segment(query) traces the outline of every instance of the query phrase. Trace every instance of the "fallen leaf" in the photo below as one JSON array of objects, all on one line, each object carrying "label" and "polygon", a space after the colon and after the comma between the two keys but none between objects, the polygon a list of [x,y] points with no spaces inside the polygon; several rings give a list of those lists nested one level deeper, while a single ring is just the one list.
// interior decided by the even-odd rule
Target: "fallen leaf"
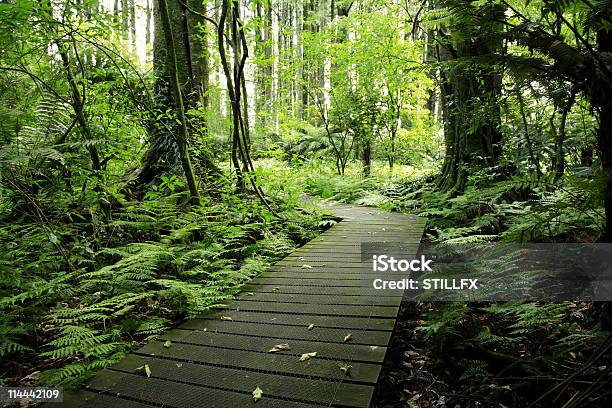
[{"label": "fallen leaf", "polygon": [[310,269],[314,268],[312,266],[307,264],[304,264],[300,267],[303,269]]},{"label": "fallen leaf", "polygon": [[222,315],[221,317],[220,315],[220,320],[225,321],[232,321],[233,319],[231,317]]},{"label": "fallen leaf", "polygon": [[253,296],[256,295],[252,292],[247,292],[246,295],[249,296]]},{"label": "fallen leaf", "polygon": [[574,359],[576,359],[577,356],[575,352],[569,352],[569,355]]},{"label": "fallen leaf", "polygon": [[299,359],[300,362],[302,362],[314,357],[317,355],[317,352],[309,352],[311,353],[306,353],[302,354],[300,358]]},{"label": "fallen leaf", "polygon": [[257,386],[253,392],[252,391],[253,399],[256,402],[262,399],[263,393],[262,389],[261,388]]},{"label": "fallen leaf", "polygon": [[281,343],[283,344],[278,344],[273,346],[268,352],[272,353],[274,352],[278,352],[284,350],[290,350],[290,346],[286,343]]},{"label": "fallen leaf", "polygon": [[144,364],[146,365],[138,367],[134,370],[136,371],[144,373],[147,378],[150,378],[152,374],[152,372],[148,364]]},{"label": "fallen leaf", "polygon": [[308,330],[312,330],[315,326],[315,324],[313,323],[308,326]]},{"label": "fallen leaf", "polygon": [[166,348],[170,348],[172,344],[171,340],[168,340],[164,342],[163,346]]},{"label": "fallen leaf", "polygon": [[281,288],[277,287],[275,287],[271,290],[274,292],[275,291],[277,291]]},{"label": "fallen leaf", "polygon": [[350,370],[352,367],[352,365],[346,362],[342,362],[338,364],[340,369],[345,375],[349,375]]},{"label": "fallen leaf", "polygon": [[181,368],[183,364],[181,363],[176,363],[175,365],[179,368]]},{"label": "fallen leaf", "polygon": [[346,343],[347,342],[352,340],[352,334],[350,333],[345,336],[343,341]]},{"label": "fallen leaf", "polygon": [[297,258],[299,259],[297,260],[304,261],[305,259],[305,258],[301,256]]}]

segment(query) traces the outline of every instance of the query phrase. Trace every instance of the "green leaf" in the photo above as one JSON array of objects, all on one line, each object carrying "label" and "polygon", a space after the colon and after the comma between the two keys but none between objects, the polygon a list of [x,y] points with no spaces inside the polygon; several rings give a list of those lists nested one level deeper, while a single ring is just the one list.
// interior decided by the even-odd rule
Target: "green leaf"
[{"label": "green leaf", "polygon": [[350,370],[352,367],[352,365],[347,362],[341,362],[340,364],[339,362],[339,367],[343,374],[348,375],[350,374]]}]

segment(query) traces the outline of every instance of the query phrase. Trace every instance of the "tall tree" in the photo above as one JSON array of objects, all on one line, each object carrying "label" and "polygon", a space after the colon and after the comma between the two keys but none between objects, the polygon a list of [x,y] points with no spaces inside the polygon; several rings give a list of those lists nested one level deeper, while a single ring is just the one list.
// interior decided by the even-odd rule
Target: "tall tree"
[{"label": "tall tree", "polygon": [[438,27],[438,57],[441,63],[441,90],[444,104],[443,108],[446,152],[441,174],[436,184],[444,191],[462,192],[470,172],[483,166],[494,167],[501,152],[500,110],[498,100],[501,94],[502,77],[496,66],[482,61],[499,56],[502,52],[504,23],[504,8],[493,2],[488,2],[478,5],[458,0],[446,0],[447,11],[453,15],[448,26]]},{"label": "tall tree", "polygon": [[[160,11],[161,3],[157,0],[154,3],[154,48],[153,67],[156,78],[155,86],[156,114],[151,120],[149,131],[149,147],[143,157],[141,166],[132,185],[137,187],[151,183],[179,164],[180,150],[173,137],[177,123],[170,118],[162,118],[168,109],[178,110],[177,94],[172,90],[172,79],[174,75],[169,70],[168,61],[171,57]],[[208,100],[207,96],[209,75],[208,64],[207,29],[203,15],[203,2],[199,0],[181,0],[166,3],[176,61],[175,65],[185,112],[197,107],[203,111],[207,108]],[[187,123],[190,136],[189,144],[199,147],[194,163],[196,171],[204,176],[218,174],[219,170],[214,163],[210,153],[203,147],[197,137],[205,135],[206,123],[200,119],[204,115],[199,115],[197,119],[187,116]]]},{"label": "tall tree", "polygon": [[181,86],[174,42],[174,37],[166,0],[159,0],[159,13],[162,27],[165,36],[167,51],[167,71],[169,75],[178,117],[178,129],[176,137],[176,143],[178,147],[180,159],[187,182],[191,196],[192,203],[196,205],[199,204],[199,194],[191,163],[188,147],[189,136]]},{"label": "tall tree", "polygon": [[[569,82],[575,90],[585,96],[598,116],[597,143],[605,182],[604,193],[604,204],[606,220],[605,241],[612,242],[612,64],[609,59],[612,52],[612,32],[610,28],[612,21],[609,11],[609,2],[603,0],[586,2],[577,0],[564,1],[554,0],[542,0],[533,4],[504,1],[500,2],[509,10],[512,27],[508,32],[507,38],[528,49],[531,53],[508,62],[516,70],[529,71],[533,78],[553,79]],[[563,29],[562,32],[557,24],[547,28],[538,22],[553,14]],[[566,17],[566,13],[572,13],[573,18]]]},{"label": "tall tree", "polygon": [[[241,102],[243,97],[246,99],[244,83],[245,79],[244,70],[248,54],[248,49],[244,23],[240,16],[240,9],[238,0],[223,0],[222,7],[217,28],[217,42],[221,63],[226,79],[226,83],[230,101],[232,122],[231,131],[232,145],[231,150],[231,157],[232,165],[237,176],[237,188],[240,193],[244,191],[248,181],[253,190],[265,206],[272,210],[261,188],[257,183],[250,151],[250,142],[248,134],[248,124],[244,117],[248,114],[245,104]],[[233,57],[231,61],[228,59],[225,45],[226,37],[230,43]]]}]

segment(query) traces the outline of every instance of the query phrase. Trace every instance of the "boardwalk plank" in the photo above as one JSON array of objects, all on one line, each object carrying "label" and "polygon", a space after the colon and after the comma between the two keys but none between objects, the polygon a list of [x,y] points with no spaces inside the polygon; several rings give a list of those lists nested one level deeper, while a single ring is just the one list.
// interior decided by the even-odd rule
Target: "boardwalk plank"
[{"label": "boardwalk plank", "polygon": [[[369,406],[391,336],[403,294],[402,290],[376,291],[372,285],[372,280],[380,275],[369,270],[369,255],[362,258],[362,242],[400,244],[407,253],[417,253],[426,220],[412,215],[388,213],[372,208],[338,205],[331,210],[334,215],[343,219],[326,232],[293,252],[243,287],[242,292],[224,305],[159,336],[111,368],[101,371],[89,384],[87,389],[68,395],[63,406],[82,408],[118,407],[123,408],[167,407],[172,408],[225,408],[250,406],[254,404],[251,393],[255,387],[263,388],[264,398],[256,403],[259,408],[282,408],[334,406],[364,408]],[[269,349],[279,343],[289,343],[290,350],[270,354]],[[409,273],[386,273],[380,277],[390,279],[408,278]],[[339,364],[349,361],[352,366],[349,377],[341,372]],[[151,368],[151,379],[135,369],[146,364]],[[316,357],[300,362],[300,354],[317,351]],[[348,333],[352,338],[345,342]]]},{"label": "boardwalk plank", "polygon": [[367,337],[367,333],[359,332],[351,333],[352,338],[349,344],[342,341],[349,331],[338,333],[334,343],[321,341],[316,342],[298,339],[256,337],[245,335],[239,336],[211,331],[188,331],[175,329],[161,336],[161,340],[171,340],[173,344],[177,342],[197,345],[262,352],[268,352],[274,345],[287,343],[291,348],[278,353],[284,355],[294,355],[298,357],[315,349],[318,357],[345,361],[382,362],[385,354],[385,348],[379,347],[374,348],[353,343]]},{"label": "boardwalk plank", "polygon": [[387,345],[391,335],[391,331],[358,329],[354,328],[333,328],[321,326],[321,322],[316,319],[311,320],[315,326],[310,330],[308,330],[308,325],[295,326],[234,321],[230,322],[215,320],[194,319],[180,325],[180,329],[196,331],[205,330],[215,332],[242,335],[256,336],[273,339],[278,339],[277,344],[282,342],[283,339],[287,340],[294,339],[308,341],[335,342],[340,343],[344,337],[348,332],[355,333],[352,340],[352,344],[361,344],[371,346],[384,347]]},{"label": "boardwalk plank", "polygon": [[330,308],[326,305],[312,304],[301,304],[273,302],[263,302],[236,300],[228,302],[225,309],[234,310],[276,312],[296,314],[306,314],[336,316],[352,316],[375,317],[383,317],[394,318],[397,316],[398,306],[356,305],[336,305]]},{"label": "boardwalk plank", "polygon": [[373,288],[345,287],[318,287],[296,286],[259,284],[256,281],[243,286],[243,292],[281,293],[300,294],[333,295],[376,297],[402,297],[404,290],[377,290]]},{"label": "boardwalk plank", "polygon": [[126,372],[132,372],[134,367],[138,367],[148,364],[154,377],[174,381],[180,381],[204,386],[225,388],[249,393],[257,387],[261,388],[267,396],[272,396],[285,399],[304,400],[322,404],[337,403],[352,407],[368,407],[373,389],[368,386],[341,382],[310,379],[305,381],[298,377],[288,377],[283,375],[246,371],[238,369],[220,367],[190,363],[178,363],[179,367],[175,361],[135,355],[131,355],[116,366],[115,370]]},{"label": "boardwalk plank", "polygon": [[370,318],[346,316],[305,315],[270,312],[253,312],[230,310],[225,310],[219,313],[213,313],[201,316],[204,318],[220,320],[221,315],[232,318],[235,321],[243,321],[274,324],[281,324],[293,326],[308,327],[312,322],[322,327],[337,328],[370,329],[368,330],[393,330],[395,322],[395,318]]},{"label": "boardwalk plank", "polygon": [[[257,352],[242,350],[228,350],[205,346],[178,343],[173,345],[169,348],[165,348],[162,342],[154,341],[144,346],[136,352],[137,354],[170,358],[174,360],[203,363],[214,365],[290,375],[335,380],[343,379],[346,381],[362,383],[376,383],[381,368],[379,364],[352,362],[351,376],[347,380],[339,369],[338,361],[315,357],[299,363],[299,356],[295,356],[276,353]],[[316,348],[308,352],[317,352]]]},{"label": "boardwalk plank", "polygon": [[[103,370],[90,383],[89,388],[93,390],[111,392],[124,398],[135,398],[142,402],[163,406],[180,408],[209,407],[216,408],[245,407],[253,404],[252,396],[248,393],[235,392],[224,389],[214,389],[181,382],[170,381],[157,378],[146,378],[142,375],[111,370]],[[292,408],[313,407],[313,404],[288,401],[282,399],[264,398],[257,403],[257,407],[278,408]]]},{"label": "boardwalk plank", "polygon": [[353,296],[339,295],[333,296],[317,294],[291,293],[280,293],[276,291],[272,291],[268,293],[252,292],[243,292],[237,296],[237,299],[248,301],[283,302],[294,303],[316,304],[337,305],[370,305],[397,306],[401,303],[401,297],[381,297],[370,294],[361,296]]}]

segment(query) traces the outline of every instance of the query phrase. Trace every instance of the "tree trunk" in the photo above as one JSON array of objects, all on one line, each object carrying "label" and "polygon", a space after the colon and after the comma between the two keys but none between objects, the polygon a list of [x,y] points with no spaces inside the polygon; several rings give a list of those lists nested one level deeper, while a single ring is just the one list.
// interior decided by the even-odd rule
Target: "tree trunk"
[{"label": "tree trunk", "polygon": [[121,0],[121,18],[122,36],[123,40],[127,42],[127,41],[129,37],[129,19],[128,0]]},{"label": "tree trunk", "polygon": [[[200,43],[203,34],[200,30],[205,30],[205,26],[198,24],[204,20],[196,14],[201,0],[186,0],[185,3],[177,1],[165,1],[172,34],[176,63],[175,67],[181,89],[182,100],[184,111],[200,107],[205,108],[208,101],[205,97],[208,84],[208,71],[202,67],[208,67],[207,58],[207,44]],[[178,149],[173,134],[179,132],[176,121],[166,118],[159,119],[154,116],[150,119],[149,134],[149,147],[143,157],[141,167],[129,187],[140,188],[158,180],[161,175],[171,171],[180,164]],[[154,109],[161,114],[169,108],[178,111],[178,103],[175,99],[176,95],[172,90],[172,75],[169,71],[168,61],[170,57],[160,12],[161,0],[155,0],[153,4],[154,33],[153,44],[153,70],[156,77],[154,98],[157,105]],[[213,162],[213,158],[205,148],[200,148],[193,170],[205,177],[215,176],[221,173]],[[206,132],[206,124],[201,121],[188,121],[187,126],[192,139],[187,141],[187,145],[201,142],[196,136]],[[199,36],[193,36],[196,31]]]},{"label": "tree trunk", "polygon": [[[612,242],[612,90],[609,83],[598,83],[593,86],[592,90],[591,101],[599,115],[598,143],[600,152],[603,172],[606,179],[604,194],[604,204],[606,225],[603,237],[603,242]],[[601,29],[597,34],[597,44],[599,52],[612,52],[612,32]]]},{"label": "tree trunk", "polygon": [[137,53],[136,24],[136,6],[135,4],[136,0],[129,0],[130,25],[131,43],[131,50],[133,53]]},{"label": "tree trunk", "polygon": [[363,161],[363,176],[368,178],[371,174],[371,162],[372,144],[371,139],[370,141],[368,137],[368,140],[365,141],[363,145],[362,157]]},{"label": "tree trunk", "polygon": [[520,88],[517,88],[516,93],[519,104],[519,110],[521,117],[523,123],[524,129],[525,142],[531,163],[532,163],[536,170],[536,176],[539,184],[542,173],[539,158],[535,153],[533,148],[533,144],[530,135],[529,126],[526,115],[525,110],[524,102]]},{"label": "tree trunk", "polygon": [[565,170],[565,159],[564,144],[566,136],[566,127],[567,117],[575,101],[576,92],[573,88],[563,110],[555,144],[555,175],[554,180],[557,181],[562,178]]},{"label": "tree trunk", "polygon": [[176,138],[180,159],[190,192],[192,204],[199,205],[199,194],[189,155],[188,146],[189,135],[187,125],[187,120],[184,107],[180,81],[179,79],[177,61],[171,23],[166,0],[159,0],[159,9],[161,23],[165,34],[167,53],[168,53],[167,60],[168,71],[176,105],[179,123]]},{"label": "tree trunk", "polygon": [[[468,177],[471,172],[484,166],[491,167],[495,166],[501,153],[501,115],[498,100],[501,94],[502,77],[491,67],[483,67],[477,60],[485,56],[501,53],[503,45],[500,34],[503,28],[504,9],[495,5],[485,5],[476,9],[471,6],[462,3],[461,8],[456,10],[470,16],[466,18],[472,24],[481,27],[479,36],[463,38],[450,45],[448,35],[440,28],[441,41],[446,43],[446,47],[439,47],[438,56],[441,62],[460,59],[461,63],[442,68],[441,92],[444,108],[446,153],[442,168],[442,172],[437,181],[438,188],[453,193],[458,193],[464,190]],[[474,117],[484,107],[491,113],[485,118]],[[452,28],[462,31],[466,29],[463,25]],[[458,2],[454,0],[450,4],[457,6]]]},{"label": "tree trunk", "polygon": [[152,11],[152,7],[151,0],[147,0],[145,14],[146,12],[145,37],[145,41],[146,57],[145,62],[150,61],[150,53],[149,49],[151,42],[151,29]]}]

